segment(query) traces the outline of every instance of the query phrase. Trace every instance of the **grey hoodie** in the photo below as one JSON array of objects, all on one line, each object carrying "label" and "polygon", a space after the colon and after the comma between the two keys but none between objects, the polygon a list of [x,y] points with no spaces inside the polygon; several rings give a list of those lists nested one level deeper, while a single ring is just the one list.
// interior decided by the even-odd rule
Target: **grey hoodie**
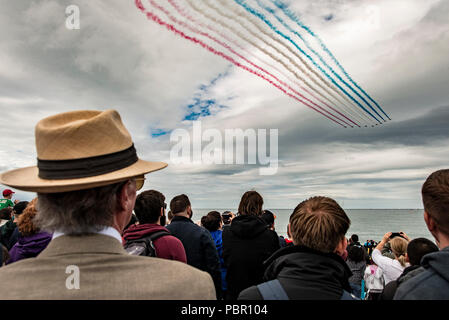
[{"label": "grey hoodie", "polygon": [[449,300],[449,246],[437,252],[431,253],[424,256],[421,261],[421,265],[426,270],[402,284],[398,289],[394,297],[395,300]]}]

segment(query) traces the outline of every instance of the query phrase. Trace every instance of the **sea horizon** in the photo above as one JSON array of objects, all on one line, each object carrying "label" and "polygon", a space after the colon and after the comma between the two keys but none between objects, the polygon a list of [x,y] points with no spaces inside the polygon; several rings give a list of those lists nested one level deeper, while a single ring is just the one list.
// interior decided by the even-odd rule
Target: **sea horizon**
[{"label": "sea horizon", "polygon": [[[349,237],[353,234],[359,234],[360,242],[364,242],[367,240],[372,239],[376,241],[380,241],[385,233],[390,232],[395,232],[404,231],[411,239],[422,237],[434,241],[433,237],[428,230],[425,224],[423,216],[424,209],[378,209],[372,208],[370,209],[344,209],[350,220],[351,224],[346,236]],[[275,224],[275,230],[281,236],[287,237],[287,226],[293,209],[268,209],[276,215]],[[199,222],[202,216],[211,211],[234,211],[227,208],[214,209],[208,208],[194,208],[192,221]],[[372,219],[374,215],[377,219]]]}]

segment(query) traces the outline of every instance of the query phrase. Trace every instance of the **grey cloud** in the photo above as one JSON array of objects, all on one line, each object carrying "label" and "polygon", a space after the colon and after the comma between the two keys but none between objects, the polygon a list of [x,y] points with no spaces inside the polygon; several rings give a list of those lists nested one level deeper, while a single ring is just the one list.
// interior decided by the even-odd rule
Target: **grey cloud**
[{"label": "grey cloud", "polygon": [[[432,7],[420,0],[409,0],[403,14],[419,12],[424,16],[417,21],[407,21],[388,30],[344,34],[354,22],[356,26],[365,7],[373,1],[346,1],[323,0],[319,1],[290,1],[293,8],[329,46],[350,73],[382,106],[394,120],[376,128],[343,129],[281,94],[256,77],[232,68],[229,75],[210,90],[210,97],[225,102],[230,107],[202,120],[205,125],[222,130],[226,128],[279,128],[279,170],[275,176],[259,177],[257,166],[245,165],[189,167],[183,168],[170,163],[167,169],[149,175],[145,187],[160,189],[169,198],[180,193],[188,193],[197,207],[236,207],[243,191],[255,188],[264,195],[268,207],[292,207],[307,196],[324,193],[346,201],[347,205],[355,207],[419,206],[419,184],[432,170],[447,165],[448,151],[449,85],[449,44],[448,1],[439,1]],[[135,7],[133,1],[38,1],[33,2],[0,0],[0,106],[4,118],[9,120],[0,126],[0,135],[8,138],[0,140],[0,171],[35,163],[33,127],[39,119],[54,113],[76,109],[117,108],[133,137],[140,156],[145,159],[169,161],[169,135],[152,139],[149,128],[172,129],[189,125],[179,123],[185,114],[184,109],[201,84],[206,84],[228,68],[228,63],[199,48],[176,37],[149,21]],[[64,28],[64,7],[75,3],[81,8],[81,31],[69,31]],[[391,0],[376,1],[384,14],[390,14]],[[324,21],[323,14],[334,14],[332,21]]]},{"label": "grey cloud", "polygon": [[447,128],[447,123],[449,119],[449,107],[442,107],[429,110],[420,116],[410,119],[399,121],[394,120],[374,128],[362,128],[329,130],[323,134],[323,128],[315,128],[312,125],[299,128],[295,127],[291,127],[281,132],[282,149],[281,153],[286,152],[296,144],[302,147],[309,145],[326,144],[330,142],[353,144],[368,144],[375,148],[381,148],[387,145],[393,145],[416,146],[427,144],[432,144],[441,140],[445,140],[449,138],[449,131]]}]

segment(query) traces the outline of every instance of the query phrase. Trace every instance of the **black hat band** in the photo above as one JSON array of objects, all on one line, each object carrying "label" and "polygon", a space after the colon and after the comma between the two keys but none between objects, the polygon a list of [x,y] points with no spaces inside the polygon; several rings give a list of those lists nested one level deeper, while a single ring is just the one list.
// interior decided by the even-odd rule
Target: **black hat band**
[{"label": "black hat band", "polygon": [[98,156],[78,159],[62,160],[43,160],[37,159],[37,164],[39,171],[38,176],[43,179],[54,180],[58,180],[80,178],[91,177],[116,171],[127,167],[137,162],[138,159],[134,143],[130,148],[114,153]]}]

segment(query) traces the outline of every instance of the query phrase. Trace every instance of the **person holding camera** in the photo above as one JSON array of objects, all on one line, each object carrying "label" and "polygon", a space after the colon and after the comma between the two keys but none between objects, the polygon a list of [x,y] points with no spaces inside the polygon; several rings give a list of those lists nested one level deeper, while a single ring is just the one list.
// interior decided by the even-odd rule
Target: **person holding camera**
[{"label": "person holding camera", "polygon": [[[383,237],[382,241],[378,243],[378,244],[372,253],[372,258],[375,263],[382,271],[384,275],[385,285],[392,281],[397,279],[401,275],[405,268],[409,266],[409,264],[406,260],[406,255],[408,243],[410,239],[407,235],[403,232],[396,233],[388,232]],[[394,255],[394,259],[382,255],[382,250],[387,242],[390,244],[391,250]]]},{"label": "person holding camera", "polygon": [[231,211],[224,211],[221,215],[223,224],[222,227],[223,229],[230,226],[232,221],[235,216]]}]

